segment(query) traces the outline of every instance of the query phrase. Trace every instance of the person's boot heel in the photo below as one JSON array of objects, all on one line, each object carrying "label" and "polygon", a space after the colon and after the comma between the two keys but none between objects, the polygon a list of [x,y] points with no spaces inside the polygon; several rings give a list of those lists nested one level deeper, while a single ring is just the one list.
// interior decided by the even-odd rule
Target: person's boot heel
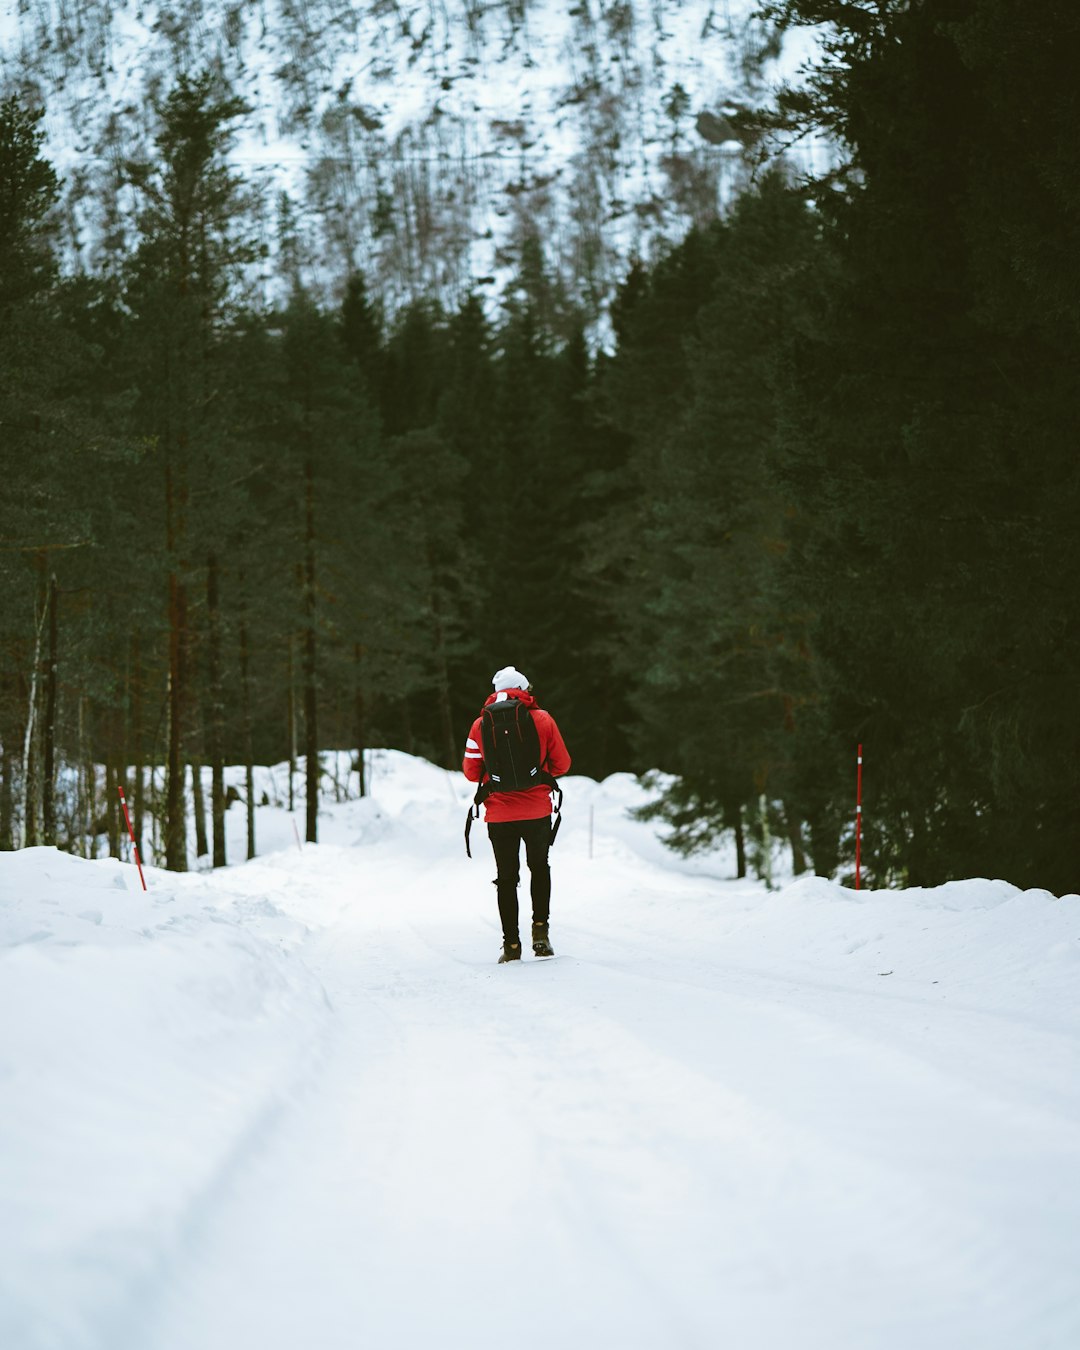
[{"label": "person's boot heel", "polygon": [[550,943],[547,923],[533,923],[532,928],[532,945],[535,957],[550,957],[554,955],[553,949]]}]

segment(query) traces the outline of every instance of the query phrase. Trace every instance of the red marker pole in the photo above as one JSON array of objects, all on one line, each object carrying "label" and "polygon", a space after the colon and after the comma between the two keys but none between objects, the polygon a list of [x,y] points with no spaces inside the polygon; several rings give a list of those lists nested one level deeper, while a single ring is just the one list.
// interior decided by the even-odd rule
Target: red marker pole
[{"label": "red marker pole", "polygon": [[862,779],[863,747],[859,743],[857,757],[857,790],[856,823],[855,879],[855,889],[860,890],[861,825],[862,821]]},{"label": "red marker pole", "polygon": [[147,891],[147,887],[143,873],[139,853],[132,826],[125,795],[122,785],[118,784],[118,791],[123,811],[131,839],[135,858],[143,890]]}]

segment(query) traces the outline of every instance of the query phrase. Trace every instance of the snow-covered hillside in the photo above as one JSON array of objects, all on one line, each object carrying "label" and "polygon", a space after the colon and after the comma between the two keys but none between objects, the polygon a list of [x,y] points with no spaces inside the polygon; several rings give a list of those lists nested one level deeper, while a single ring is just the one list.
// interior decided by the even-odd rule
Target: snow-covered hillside
[{"label": "snow-covered hillside", "polygon": [[682,864],[625,811],[644,795],[633,779],[567,780],[565,823],[553,854],[555,960],[497,967],[498,930],[486,842],[471,863],[463,853],[464,783],[425,763],[390,751],[375,756],[372,797],[327,808],[321,845],[298,849],[286,811],[260,808],[259,836],[281,850],[212,875],[150,872],[145,895],[131,866],[34,850],[0,857],[0,1340],[6,1350],[351,1350],[355,1347],[644,1347],[758,1350],[1074,1350],[1080,1334],[1080,900],[978,879],[925,891],[857,894],[811,877],[774,891],[732,879],[726,854]]},{"label": "snow-covered hillside", "polygon": [[216,68],[251,107],[236,150],[236,165],[264,191],[264,230],[273,238],[281,190],[293,198],[314,275],[330,294],[358,266],[392,306],[417,293],[453,300],[482,278],[497,292],[517,268],[525,238],[542,239],[549,264],[574,297],[596,311],[635,255],[648,256],[659,239],[680,237],[692,221],[710,218],[746,174],[743,149],[725,122],[725,108],[765,98],[770,84],[798,67],[804,47],[795,37],[775,52],[750,0],[449,0],[363,0],[262,0],[244,4],[221,0],[132,0],[74,5],[65,0],[8,0],[0,6],[0,84],[47,105],[48,152],[66,179],[68,251],[91,264],[105,236],[116,242],[130,226],[117,185],[121,162],[147,143],[151,111],[180,73]]}]

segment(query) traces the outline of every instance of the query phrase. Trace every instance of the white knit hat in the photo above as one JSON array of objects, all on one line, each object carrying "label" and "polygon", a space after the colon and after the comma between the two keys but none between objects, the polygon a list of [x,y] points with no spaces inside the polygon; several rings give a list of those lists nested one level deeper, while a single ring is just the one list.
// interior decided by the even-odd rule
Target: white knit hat
[{"label": "white knit hat", "polygon": [[496,672],[492,680],[494,691],[499,692],[514,689],[527,690],[530,683],[527,677],[525,676],[513,666],[508,666]]}]

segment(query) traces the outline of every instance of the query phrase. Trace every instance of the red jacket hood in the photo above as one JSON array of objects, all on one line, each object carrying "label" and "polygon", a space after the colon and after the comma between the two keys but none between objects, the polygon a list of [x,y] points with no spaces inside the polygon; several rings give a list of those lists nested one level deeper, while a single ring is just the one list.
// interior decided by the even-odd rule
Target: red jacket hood
[{"label": "red jacket hood", "polygon": [[517,699],[530,709],[538,708],[537,700],[527,691],[520,689],[512,689],[504,691],[494,692],[485,700],[483,707],[486,707],[497,701],[504,694],[509,698]]}]

